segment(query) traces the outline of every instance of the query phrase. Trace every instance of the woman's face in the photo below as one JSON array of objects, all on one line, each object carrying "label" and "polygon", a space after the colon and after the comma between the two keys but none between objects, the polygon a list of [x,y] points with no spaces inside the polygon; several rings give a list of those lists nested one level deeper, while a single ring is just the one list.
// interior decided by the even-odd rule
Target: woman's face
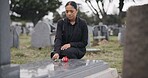
[{"label": "woman's face", "polygon": [[74,21],[75,19],[77,14],[77,10],[72,6],[70,5],[68,5],[65,7],[66,11],[66,16],[70,21]]}]

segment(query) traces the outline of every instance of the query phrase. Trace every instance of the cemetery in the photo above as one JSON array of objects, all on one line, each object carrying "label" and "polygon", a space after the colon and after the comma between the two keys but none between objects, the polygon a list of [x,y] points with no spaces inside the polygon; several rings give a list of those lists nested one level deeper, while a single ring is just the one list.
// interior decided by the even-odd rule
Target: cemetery
[{"label": "cemetery", "polygon": [[[0,78],[148,78],[147,71],[148,73],[147,67],[148,63],[147,61],[148,57],[147,48],[147,36],[148,14],[147,16],[148,10],[148,6],[147,4],[140,6],[134,6],[130,7],[127,11],[126,20],[126,24],[122,25],[118,28],[114,30],[110,33],[111,28],[105,24],[101,23],[93,27],[88,25],[88,44],[86,48],[86,53],[82,59],[68,59],[65,61],[62,59],[58,59],[54,60],[50,58],[50,53],[53,49],[55,36],[56,25],[50,22],[52,21],[42,19],[32,23],[28,22],[29,23],[23,23],[19,22],[15,23],[10,23],[11,18],[10,17],[9,12],[11,8],[9,4],[9,0],[0,0]],[[39,13],[41,12],[36,12]]]}]

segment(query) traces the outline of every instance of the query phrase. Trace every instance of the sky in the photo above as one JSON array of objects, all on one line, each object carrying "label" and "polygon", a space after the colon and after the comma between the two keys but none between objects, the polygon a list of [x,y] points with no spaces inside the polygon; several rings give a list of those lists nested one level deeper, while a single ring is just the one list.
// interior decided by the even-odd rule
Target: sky
[{"label": "sky", "polygon": [[[83,8],[80,9],[81,11],[86,13],[87,15],[91,15],[92,13],[92,12],[88,6],[85,2],[85,0],[59,0],[62,1],[62,4],[59,9],[56,10],[61,14],[64,10],[65,12],[65,4],[69,1],[75,1],[77,3],[81,4],[81,7]],[[105,8],[108,8],[107,13],[110,14],[118,14],[119,12],[118,8],[119,4],[118,5],[119,1],[117,0],[113,0],[112,3],[108,4],[108,1],[110,0],[105,0]],[[131,0],[125,0],[125,5],[124,3],[123,11],[125,11],[131,6],[139,5],[148,4],[148,0],[137,0],[134,2]],[[48,16],[45,16],[45,18],[53,19],[51,18],[53,18],[52,15],[54,14],[50,13],[49,12]],[[96,2],[92,2],[94,6],[97,6]],[[96,0],[91,0],[94,1]]]}]

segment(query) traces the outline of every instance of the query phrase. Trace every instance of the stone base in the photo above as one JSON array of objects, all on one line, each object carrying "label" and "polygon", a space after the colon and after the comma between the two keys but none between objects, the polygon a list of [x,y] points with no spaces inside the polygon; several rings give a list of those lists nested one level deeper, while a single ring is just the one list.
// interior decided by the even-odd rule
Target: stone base
[{"label": "stone base", "polygon": [[100,49],[90,48],[86,48],[86,52],[100,52],[101,50]]},{"label": "stone base", "polygon": [[0,66],[0,78],[20,78],[20,67],[18,65],[14,64],[10,64],[8,65],[4,65]]},{"label": "stone base", "polygon": [[120,78],[120,76],[118,74],[116,69],[114,68],[109,68],[105,70],[97,73],[95,74],[93,74],[89,76],[85,77],[86,78]]}]

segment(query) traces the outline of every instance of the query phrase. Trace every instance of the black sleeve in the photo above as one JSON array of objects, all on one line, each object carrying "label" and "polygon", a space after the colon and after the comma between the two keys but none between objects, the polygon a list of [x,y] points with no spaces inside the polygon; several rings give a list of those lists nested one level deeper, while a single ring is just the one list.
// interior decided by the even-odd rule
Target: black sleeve
[{"label": "black sleeve", "polygon": [[85,21],[82,21],[82,24],[79,25],[82,25],[82,29],[81,27],[82,33],[82,37],[81,42],[70,42],[70,43],[72,47],[85,48],[87,46],[88,42],[88,30],[87,25]]},{"label": "black sleeve", "polygon": [[60,53],[60,49],[62,44],[62,32],[63,20],[59,20],[57,24],[57,28],[56,33],[55,40],[54,44],[55,42],[54,46],[54,50],[56,53]]}]

